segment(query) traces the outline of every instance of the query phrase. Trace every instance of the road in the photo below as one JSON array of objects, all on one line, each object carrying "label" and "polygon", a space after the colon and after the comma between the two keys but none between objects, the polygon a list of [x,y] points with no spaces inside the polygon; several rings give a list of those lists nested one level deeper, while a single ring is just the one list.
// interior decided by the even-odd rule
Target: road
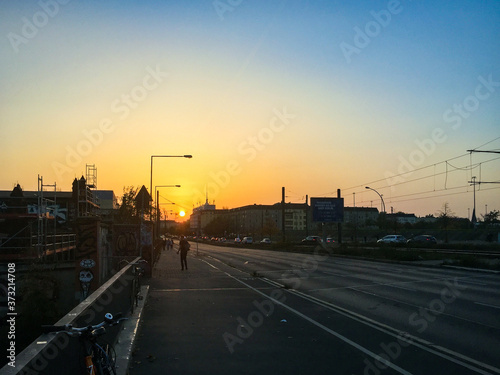
[{"label": "road", "polygon": [[355,260],[317,253],[308,255],[239,248],[225,248],[203,244],[193,244],[189,258],[190,270],[182,274],[173,253],[162,255],[165,273],[156,274],[151,285],[151,299],[144,316],[143,332],[132,374],[153,374],[161,368],[172,373],[250,373],[271,373],[398,374],[500,374],[500,298],[498,274]]}]

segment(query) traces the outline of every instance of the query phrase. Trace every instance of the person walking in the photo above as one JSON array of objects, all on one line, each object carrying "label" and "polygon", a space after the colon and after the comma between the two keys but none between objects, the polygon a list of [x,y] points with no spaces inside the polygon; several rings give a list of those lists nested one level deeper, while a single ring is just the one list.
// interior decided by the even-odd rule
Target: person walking
[{"label": "person walking", "polygon": [[177,252],[178,255],[180,251],[181,269],[181,270],[188,269],[187,262],[187,253],[190,249],[190,245],[185,236],[182,236],[180,241],[179,244],[179,249]]}]

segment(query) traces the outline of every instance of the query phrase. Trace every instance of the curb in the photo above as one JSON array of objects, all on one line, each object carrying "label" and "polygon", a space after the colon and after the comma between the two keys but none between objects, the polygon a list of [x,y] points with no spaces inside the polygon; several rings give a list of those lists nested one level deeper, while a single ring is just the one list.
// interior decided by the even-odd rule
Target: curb
[{"label": "curb", "polygon": [[123,325],[122,329],[114,346],[116,354],[116,371],[117,375],[127,375],[132,355],[135,345],[135,341],[138,333],[139,327],[142,317],[144,306],[145,306],[149,291],[149,285],[143,285],[141,288],[140,294],[143,298],[139,300],[138,305],[135,309],[133,314],[130,315]]}]

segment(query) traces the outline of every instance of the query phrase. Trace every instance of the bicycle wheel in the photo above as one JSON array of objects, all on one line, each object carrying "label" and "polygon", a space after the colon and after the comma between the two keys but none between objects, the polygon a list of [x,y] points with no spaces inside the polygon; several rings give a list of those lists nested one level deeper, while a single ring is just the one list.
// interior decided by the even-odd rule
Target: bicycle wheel
[{"label": "bicycle wheel", "polygon": [[114,349],[111,345],[107,344],[100,345],[96,343],[95,345],[96,349],[94,352],[94,360],[98,365],[98,369],[99,367],[103,375],[116,375],[116,354]]}]

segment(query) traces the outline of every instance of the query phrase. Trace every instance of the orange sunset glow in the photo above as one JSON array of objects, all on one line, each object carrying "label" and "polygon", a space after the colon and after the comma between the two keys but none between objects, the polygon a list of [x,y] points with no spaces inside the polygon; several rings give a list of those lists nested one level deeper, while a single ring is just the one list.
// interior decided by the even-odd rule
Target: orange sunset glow
[{"label": "orange sunset glow", "polygon": [[[474,175],[483,182],[499,182],[500,160],[496,154],[472,153],[467,150],[500,150],[498,126],[500,93],[498,3],[488,1],[486,5],[467,3],[465,14],[460,4],[402,3],[386,25],[378,24],[372,13],[386,8],[386,3],[318,4],[310,2],[284,4],[243,2],[227,13],[213,8],[212,2],[167,3],[154,1],[143,3],[115,2],[95,3],[68,2],[32,37],[21,41],[24,19],[30,20],[40,9],[36,2],[20,5],[16,1],[3,5],[1,78],[2,82],[0,155],[3,161],[0,189],[11,190],[17,182],[26,190],[37,190],[37,175],[69,192],[73,179],[85,173],[85,164],[96,164],[99,188],[122,196],[124,187],[145,185],[149,191],[152,155],[192,155],[192,158],[155,158],[151,185],[178,185],[182,187],[160,189],[160,203],[175,203],[167,209],[178,214],[178,221],[188,220],[193,209],[208,200],[219,208],[280,202],[282,186],[286,188],[286,201],[303,203],[307,196],[335,196],[339,188],[348,206],[380,207],[380,197],[365,188],[368,184],[383,194],[388,210],[410,212],[420,216],[437,213],[447,201],[458,216],[467,217],[473,203],[471,179]],[[480,212],[500,209],[499,184],[482,184],[476,195]],[[366,25],[378,25],[379,32],[371,31]],[[469,23],[466,13],[476,17]]]}]

